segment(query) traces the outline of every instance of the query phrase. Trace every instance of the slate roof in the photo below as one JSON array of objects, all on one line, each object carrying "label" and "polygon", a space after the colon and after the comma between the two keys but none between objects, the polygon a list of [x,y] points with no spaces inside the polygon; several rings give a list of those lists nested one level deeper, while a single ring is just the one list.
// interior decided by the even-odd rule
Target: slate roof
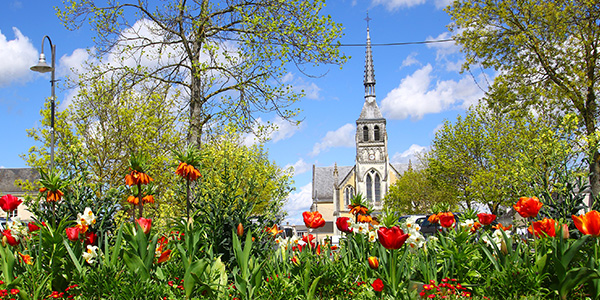
[{"label": "slate roof", "polygon": [[0,194],[12,194],[16,196],[19,196],[23,194],[23,192],[19,186],[15,186],[14,183],[16,179],[28,180],[32,181],[39,180],[40,176],[37,170],[30,168],[0,168]]},{"label": "slate roof", "polygon": [[[334,167],[330,166],[328,167],[314,167],[313,178],[313,193],[312,197],[315,198],[315,195],[319,200],[319,202],[329,202],[333,201],[333,186],[334,180],[333,173]],[[342,180],[355,166],[338,166],[338,180]]]},{"label": "slate roof", "polygon": [[[330,166],[328,167],[314,167],[312,185],[313,183],[313,192],[312,197],[315,198],[315,192],[319,202],[333,202],[333,186],[334,180],[333,173],[334,167]],[[351,171],[353,171],[354,166],[338,166],[338,183],[342,181]],[[408,164],[398,163],[390,164],[395,171],[400,175],[404,173],[408,168]]]}]

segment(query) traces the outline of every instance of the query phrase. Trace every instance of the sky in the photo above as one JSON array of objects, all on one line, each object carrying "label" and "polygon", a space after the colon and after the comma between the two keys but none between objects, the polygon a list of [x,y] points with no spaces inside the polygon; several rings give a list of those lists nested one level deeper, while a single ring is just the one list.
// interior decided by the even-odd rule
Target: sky
[{"label": "sky", "polygon": [[[399,45],[377,45],[449,39],[452,34],[446,29],[452,20],[443,9],[451,0],[328,0],[323,11],[344,27],[341,51],[350,58],[342,68],[332,66],[318,70],[319,77],[307,77],[291,67],[285,79],[299,90],[304,90],[306,95],[296,106],[301,109],[301,124],[295,127],[271,114],[259,116],[262,122],[271,121],[279,126],[265,145],[270,159],[282,167],[294,167],[294,191],[290,195],[285,207],[289,215],[287,219],[291,224],[302,224],[300,213],[309,209],[312,202],[311,195],[312,165],[321,166],[352,166],[355,162],[355,124],[364,103],[364,70],[365,46],[349,46],[366,43],[366,18],[368,11],[375,72],[377,102],[387,122],[389,159],[393,162],[415,162],[415,154],[428,149],[436,132],[446,120],[452,121],[483,96],[490,80],[484,72],[460,73],[464,58],[459,47],[452,42]],[[37,63],[43,38],[46,34],[56,46],[57,80],[65,79],[71,67],[78,67],[87,55],[85,49],[93,47],[93,32],[86,28],[70,31],[62,26],[52,5],[61,5],[60,1],[34,0],[5,0],[0,3],[0,122],[0,168],[17,168],[28,167],[20,156],[36,143],[27,136],[26,129],[40,126],[40,110],[50,93],[50,75],[32,72],[29,68]],[[61,104],[67,103],[74,92],[57,88],[56,95]],[[44,51],[50,63],[50,54],[48,41],[44,40]],[[248,137],[247,142],[252,143],[253,139]]]}]

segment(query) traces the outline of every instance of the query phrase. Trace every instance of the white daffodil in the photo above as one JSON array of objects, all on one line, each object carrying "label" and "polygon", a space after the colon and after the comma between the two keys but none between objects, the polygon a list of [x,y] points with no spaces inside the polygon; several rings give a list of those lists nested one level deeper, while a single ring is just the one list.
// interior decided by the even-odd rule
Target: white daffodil
[{"label": "white daffodil", "polygon": [[368,232],[368,240],[369,242],[373,242],[377,241],[377,235],[376,231],[372,230]]},{"label": "white daffodil", "polygon": [[369,223],[355,223],[352,225],[353,231],[353,232],[363,234],[367,234],[368,230]]},{"label": "white daffodil", "polygon": [[420,232],[416,231],[412,231],[409,235],[409,236],[406,242],[409,246],[409,249],[414,252],[418,249],[422,248],[425,244],[425,239],[423,235]]},{"label": "white daffodil", "polygon": [[93,226],[96,222],[96,218],[94,214],[90,208],[88,207],[86,207],[83,214],[78,214],[78,224],[81,225]]},{"label": "white daffodil", "polygon": [[98,248],[99,247],[95,246],[88,245],[87,247],[87,251],[82,254],[83,258],[85,259],[87,263],[92,264],[95,262],[95,258],[99,257],[97,252]]},{"label": "white daffodil", "polygon": [[[492,233],[491,238],[487,235],[483,235],[482,239],[486,245],[491,246],[493,242],[494,243],[495,243],[500,250],[502,243],[502,242],[504,238],[502,234],[502,229],[497,229]],[[510,237],[510,232],[505,231],[506,237]]]}]

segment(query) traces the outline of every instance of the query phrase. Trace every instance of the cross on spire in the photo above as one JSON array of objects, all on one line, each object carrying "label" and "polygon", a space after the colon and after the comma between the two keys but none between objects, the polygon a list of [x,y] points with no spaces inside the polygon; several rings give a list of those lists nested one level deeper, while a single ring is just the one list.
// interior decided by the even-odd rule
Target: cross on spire
[{"label": "cross on spire", "polygon": [[367,28],[369,28],[369,21],[372,20],[368,15],[368,9],[367,11],[367,15],[365,19],[363,20],[366,20],[367,24]]}]

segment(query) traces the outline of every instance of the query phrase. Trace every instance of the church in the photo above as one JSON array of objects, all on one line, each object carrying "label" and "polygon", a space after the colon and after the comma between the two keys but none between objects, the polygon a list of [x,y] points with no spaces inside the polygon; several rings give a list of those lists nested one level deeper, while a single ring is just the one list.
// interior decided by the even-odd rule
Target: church
[{"label": "church", "polygon": [[362,110],[356,122],[356,157],[354,166],[337,166],[337,162],[333,167],[317,167],[313,164],[312,189],[312,211],[318,210],[323,216],[326,222],[326,226],[314,231],[316,233],[336,236],[340,235],[334,224],[336,219],[343,216],[350,216],[348,206],[353,196],[360,193],[368,201],[369,205],[374,211],[373,215],[377,215],[383,207],[383,200],[389,188],[403,172],[408,169],[408,164],[390,164],[388,153],[388,141],[386,129],[386,120],[382,115],[376,101],[375,90],[375,77],[369,29],[367,26],[367,39],[365,61],[364,82],[365,92]]}]

